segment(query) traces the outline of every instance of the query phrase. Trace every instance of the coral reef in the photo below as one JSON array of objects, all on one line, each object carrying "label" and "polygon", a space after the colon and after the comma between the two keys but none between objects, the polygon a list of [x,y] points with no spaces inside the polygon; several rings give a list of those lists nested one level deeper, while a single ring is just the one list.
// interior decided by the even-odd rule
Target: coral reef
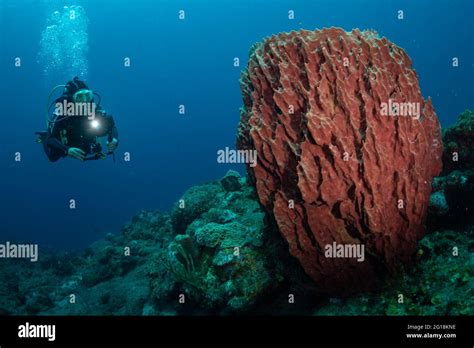
[{"label": "coral reef", "polygon": [[443,139],[445,150],[443,154],[443,175],[454,170],[462,170],[474,168],[474,111],[469,110],[465,110],[459,117],[457,122],[453,125],[443,130]]},{"label": "coral reef", "polygon": [[[248,71],[242,75],[243,104],[238,141],[241,150],[257,150],[259,158],[257,167],[248,167],[248,178],[242,178],[236,171],[229,171],[222,179],[188,188],[169,215],[143,210],[123,227],[120,234],[109,234],[79,253],[61,252],[41,248],[38,262],[15,259],[0,259],[0,315],[186,315],[247,313],[274,315],[474,315],[473,279],[474,259],[474,171],[474,112],[467,110],[460,115],[458,122],[443,132],[444,153],[440,139],[439,126],[430,101],[423,101],[411,63],[402,49],[370,32],[329,30],[280,34],[252,47]],[[388,98],[397,101],[416,101],[422,105],[420,118],[378,117],[380,103]],[[334,242],[367,246],[365,262],[324,258],[324,245]],[[347,293],[369,287],[377,278],[379,286],[351,297]],[[428,211],[427,234],[422,238],[426,210]],[[431,178],[439,173],[442,158],[444,168],[440,177]]]},{"label": "coral reef", "polygon": [[[170,215],[144,211],[134,217],[130,223],[124,226],[120,235],[109,234],[105,239],[96,242],[79,255],[59,255],[53,252],[44,252],[37,263],[9,260],[0,271],[0,279],[4,285],[0,290],[0,312],[7,314],[31,314],[92,315],[96,314],[135,315],[161,315],[197,313],[228,313],[251,310],[261,298],[288,278],[284,273],[284,256],[275,258],[284,248],[278,235],[267,231],[268,225],[265,212],[260,207],[253,188],[238,173],[231,171],[221,180],[189,188]],[[185,295],[185,302],[180,302],[180,294]],[[298,275],[298,270],[290,272]]]},{"label": "coral reef", "polygon": [[459,117],[457,122],[443,131],[443,141],[445,150],[443,153],[443,170],[440,177],[436,177],[433,182],[433,192],[430,200],[428,224],[432,229],[441,228],[452,228],[457,226],[461,228],[471,223],[473,218],[474,204],[474,157],[473,153],[474,145],[474,112],[466,109]]},{"label": "coral reef", "polygon": [[[272,256],[276,252],[271,243],[264,243],[269,239],[265,232],[267,226],[264,212],[258,204],[254,192],[236,172],[230,171],[220,182],[194,187],[183,195],[184,207],[174,209],[171,220],[175,221],[174,215],[188,214],[186,202],[193,202],[190,209],[194,221],[187,226],[185,233],[177,234],[168,248],[168,267],[184,285],[184,290],[204,308],[214,309],[225,308],[229,311],[248,309],[261,296],[279,283],[283,277],[281,268]],[[198,215],[194,206],[198,200],[201,206],[207,207],[206,212]]]},{"label": "coral reef", "polygon": [[[473,288],[474,230],[471,224],[458,231],[437,229],[423,238],[410,265],[398,270],[395,277],[387,278],[382,287],[353,297],[321,297],[311,279],[307,278],[295,258],[291,257],[270,216],[264,215],[253,188],[233,172],[219,181],[193,187],[184,194],[185,206],[194,207],[190,200],[206,197],[205,192],[214,193],[207,197],[208,210],[194,217],[182,233],[173,229],[172,217],[155,212],[141,212],[123,227],[120,235],[109,234],[79,254],[63,253],[41,249],[39,261],[35,263],[25,260],[3,260],[0,269],[0,315],[144,315],[215,314],[246,313],[284,315],[474,315],[474,302],[470,292]],[[238,185],[231,185],[232,191],[224,183],[238,178],[239,190],[233,191]],[[297,298],[291,305],[287,299],[290,294]],[[404,303],[399,303],[399,294],[404,295]],[[185,295],[185,303],[179,301],[181,295]]]},{"label": "coral reef", "polygon": [[450,231],[436,232],[428,234],[421,240],[416,259],[412,266],[401,272],[393,279],[384,284],[384,289],[379,292],[371,292],[348,298],[333,298],[327,299],[315,310],[314,315],[474,315],[474,298],[471,293],[474,286],[474,251],[472,243],[474,239],[474,230],[471,226],[466,232]]},{"label": "coral reef", "polygon": [[[282,235],[288,243],[291,254],[295,256],[320,289],[327,292],[347,292],[371,288],[377,273],[396,270],[398,262],[409,262],[424,229],[423,225],[428,205],[432,178],[440,172],[442,151],[440,127],[430,100],[424,100],[420,92],[417,76],[407,55],[401,48],[371,31],[354,30],[348,33],[339,28],[283,33],[272,36],[252,49],[247,70],[242,76],[241,83],[244,105],[242,109],[237,143],[240,150],[258,151],[257,167],[246,166],[254,183],[261,203],[274,216]],[[345,245],[365,245],[365,263],[356,260],[324,257],[325,246],[334,242]],[[419,106],[419,113],[403,114],[401,110],[407,103]]]}]

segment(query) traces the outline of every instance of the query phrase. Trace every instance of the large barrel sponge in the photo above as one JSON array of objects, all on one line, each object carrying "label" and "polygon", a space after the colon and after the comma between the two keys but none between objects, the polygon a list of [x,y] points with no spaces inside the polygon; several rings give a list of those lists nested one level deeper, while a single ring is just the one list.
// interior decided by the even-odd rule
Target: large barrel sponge
[{"label": "large barrel sponge", "polygon": [[[342,294],[370,288],[379,275],[394,271],[398,265],[409,261],[423,233],[432,180],[441,170],[442,145],[440,127],[430,99],[424,100],[421,94],[417,76],[410,59],[404,50],[372,31],[353,30],[349,32],[336,28],[322,30],[281,33],[256,44],[251,50],[247,70],[242,73],[241,82],[244,105],[242,109],[237,144],[240,150],[257,151],[258,166],[248,166],[247,170],[256,187],[260,202],[273,215],[281,233],[288,243],[291,254],[297,258],[308,275],[312,277],[322,291]],[[343,247],[358,244],[364,245],[364,261],[351,257],[328,257],[329,246]],[[407,111],[408,105],[419,106],[419,113]]]}]

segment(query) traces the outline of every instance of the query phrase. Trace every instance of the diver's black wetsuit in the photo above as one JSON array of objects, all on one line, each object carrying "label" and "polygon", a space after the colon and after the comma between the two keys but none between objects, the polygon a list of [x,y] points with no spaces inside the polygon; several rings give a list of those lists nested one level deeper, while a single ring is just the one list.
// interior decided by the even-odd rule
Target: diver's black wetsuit
[{"label": "diver's black wetsuit", "polygon": [[[96,111],[96,116],[92,119],[86,116],[58,116],[49,130],[43,141],[44,150],[50,161],[54,162],[68,155],[68,151],[70,147],[79,148],[89,155],[88,159],[97,159],[101,157],[89,156],[96,154],[101,151],[100,146],[97,142],[96,137],[108,136],[110,140],[114,138],[118,140],[118,131],[112,116],[107,114],[99,106]],[[65,100],[73,103],[72,96],[76,91],[88,87],[82,82],[76,78],[66,85],[65,91],[61,97],[55,101],[61,103]],[[96,127],[93,127],[93,121]]]},{"label": "diver's black wetsuit", "polygon": [[[100,151],[95,151],[97,143],[95,138],[108,135],[112,138],[118,139],[118,132],[112,117],[107,115],[103,116],[96,115],[93,120],[89,120],[87,116],[71,116],[58,119],[53,127],[52,132],[48,134],[46,142],[44,144],[46,153],[50,161],[54,162],[61,158],[66,157],[70,147],[78,148],[84,151],[86,155],[90,155]],[[91,126],[92,121],[97,121],[100,126],[96,129]],[[62,138],[61,133],[65,131],[64,144],[60,139]]]}]

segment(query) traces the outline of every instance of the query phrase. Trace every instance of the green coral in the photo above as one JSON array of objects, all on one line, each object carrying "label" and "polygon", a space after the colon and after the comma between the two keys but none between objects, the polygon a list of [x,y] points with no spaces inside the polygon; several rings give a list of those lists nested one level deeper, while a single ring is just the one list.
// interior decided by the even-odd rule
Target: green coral
[{"label": "green coral", "polygon": [[430,197],[429,205],[430,213],[434,215],[442,216],[446,215],[449,211],[449,208],[444,192],[440,191],[433,193]]},{"label": "green coral", "polygon": [[[337,305],[326,303],[315,312],[316,315],[332,315],[336,314],[357,315],[474,315],[474,299],[471,293],[473,285],[473,266],[474,256],[470,247],[474,234],[473,228],[463,233],[452,231],[435,232],[424,237],[420,242],[420,250],[418,254],[417,261],[393,278],[388,278],[382,289],[369,294],[341,300]],[[400,304],[400,295],[403,295],[403,302]]]},{"label": "green coral", "polygon": [[171,215],[171,223],[176,234],[177,233],[184,233],[188,225],[195,220],[199,218],[201,214],[208,211],[211,207],[215,205],[215,199],[217,194],[222,191],[221,185],[217,183],[212,183],[208,184],[195,186],[186,191],[180,200],[173,209]]},{"label": "green coral", "polygon": [[[273,244],[265,245],[267,227],[266,222],[266,215],[255,199],[254,189],[246,185],[244,180],[237,176],[234,171],[226,175],[233,177],[228,181],[233,181],[232,190],[223,187],[216,193],[214,184],[201,185],[192,192],[197,197],[203,196],[197,190],[204,192],[213,191],[212,203],[207,206],[207,211],[195,216],[193,221],[189,217],[185,234],[178,234],[168,248],[168,262],[171,271],[182,285],[184,289],[201,307],[226,311],[247,310],[274,287],[278,285],[284,277],[278,275],[282,267],[276,266],[277,260],[272,259]],[[185,239],[191,247],[181,249],[180,245]],[[196,267],[195,259],[199,259],[199,267]],[[239,185],[234,183],[238,179]]]},{"label": "green coral", "polygon": [[[456,123],[443,131],[444,152],[443,157],[443,173],[445,175],[451,171],[456,169],[460,170],[474,167],[474,146],[474,111],[468,110],[464,110],[459,117]],[[458,156],[458,160],[453,162],[453,153],[456,152]]]},{"label": "green coral", "polygon": [[196,252],[192,243],[193,243],[189,236],[183,235],[178,235],[175,239],[175,243],[172,244],[171,250],[166,257],[163,258],[162,261],[167,270],[173,273],[177,280],[191,286],[196,290],[202,292],[206,291],[206,286],[203,280],[204,274],[203,268],[199,268],[199,263],[197,266]]}]

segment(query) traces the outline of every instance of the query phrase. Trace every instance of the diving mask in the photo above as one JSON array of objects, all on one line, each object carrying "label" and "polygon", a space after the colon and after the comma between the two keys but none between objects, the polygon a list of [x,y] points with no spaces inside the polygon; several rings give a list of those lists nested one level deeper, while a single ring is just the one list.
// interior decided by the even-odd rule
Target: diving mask
[{"label": "diving mask", "polygon": [[73,101],[77,103],[89,103],[93,101],[93,93],[91,90],[85,89],[81,89],[83,90],[80,90],[73,95]]}]

